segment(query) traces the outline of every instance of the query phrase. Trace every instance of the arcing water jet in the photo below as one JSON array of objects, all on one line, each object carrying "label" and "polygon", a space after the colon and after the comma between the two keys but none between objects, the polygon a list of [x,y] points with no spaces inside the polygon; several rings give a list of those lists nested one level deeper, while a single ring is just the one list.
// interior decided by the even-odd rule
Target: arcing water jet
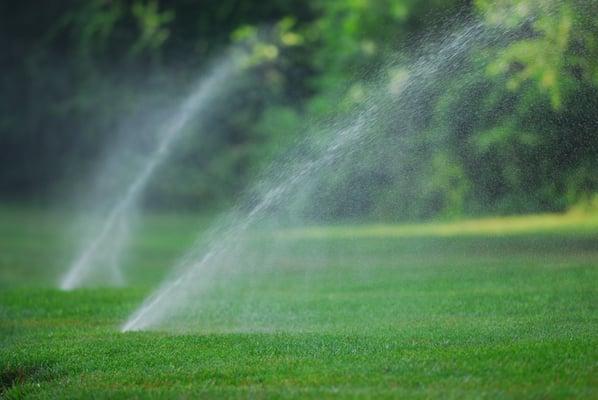
[{"label": "arcing water jet", "polygon": [[154,149],[145,159],[137,173],[105,217],[104,221],[90,240],[86,242],[66,273],[61,279],[60,288],[64,290],[71,290],[90,283],[92,273],[105,266],[101,264],[100,259],[108,252],[116,261],[109,269],[111,282],[116,285],[124,283],[123,275],[118,261],[120,258],[118,253],[122,250],[127,239],[127,234],[131,216],[139,198],[156,170],[167,158],[172,146],[179,138],[187,125],[194,118],[200,118],[208,116],[211,110],[211,103],[215,95],[223,90],[238,68],[239,63],[235,58],[236,54],[231,53],[213,66],[208,74],[197,82],[191,92],[165,124]]},{"label": "arcing water jet", "polygon": [[[202,317],[196,313],[204,304],[212,302],[214,296],[224,296],[224,307],[230,307],[230,302],[226,302],[226,296],[232,296],[231,289],[227,292],[227,283],[240,276],[242,282],[248,274],[244,269],[266,268],[259,265],[251,265],[249,248],[245,244],[253,235],[249,230],[265,219],[280,220],[291,203],[308,189],[315,187],[325,174],[335,174],[337,166],[350,160],[358,161],[363,153],[374,147],[383,152],[394,150],[385,148],[378,133],[387,129],[399,136],[422,131],[422,116],[428,112],[429,98],[448,90],[446,75],[457,72],[466,79],[487,66],[482,63],[469,63],[472,53],[485,47],[506,44],[520,33],[521,28],[529,19],[516,26],[500,27],[488,27],[482,22],[474,21],[455,33],[444,36],[436,45],[426,46],[422,55],[414,63],[403,68],[402,78],[397,83],[383,75],[367,86],[368,95],[348,113],[331,124],[320,127],[318,134],[310,135],[300,147],[308,151],[301,151],[276,163],[252,189],[248,200],[241,203],[212,227],[206,240],[196,244],[179,262],[173,275],[131,315],[122,327],[122,332],[152,329],[180,330],[189,319]],[[276,320],[273,325],[265,329],[276,329]],[[475,113],[476,109],[462,111]],[[261,251],[273,251],[267,247]]]}]

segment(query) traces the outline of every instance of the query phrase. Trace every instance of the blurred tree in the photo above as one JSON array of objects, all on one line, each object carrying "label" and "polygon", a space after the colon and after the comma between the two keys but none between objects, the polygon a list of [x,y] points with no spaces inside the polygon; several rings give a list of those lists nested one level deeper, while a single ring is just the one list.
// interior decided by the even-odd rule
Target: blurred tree
[{"label": "blurred tree", "polygon": [[[473,213],[563,210],[583,201],[591,202],[598,190],[598,129],[595,115],[598,105],[598,5],[597,1],[487,0],[271,0],[259,2],[242,0],[69,0],[44,2],[0,2],[0,93],[0,195],[5,199],[45,199],[85,181],[119,135],[123,119],[141,118],[148,109],[168,111],[173,98],[180,98],[209,60],[230,43],[244,43],[254,54],[243,78],[234,83],[235,96],[215,100],[218,107],[234,111],[205,122],[211,135],[187,135],[175,157],[153,182],[147,204],[156,207],[213,207],[229,200],[274,158],[286,153],[312,122],[344,117],[371,94],[367,80],[385,80],[396,95],[409,75],[407,68],[428,44],[439,40],[456,25],[483,22],[485,29],[499,35],[508,26],[509,35],[469,48],[451,65],[443,66],[424,91],[410,100],[417,113],[395,108],[402,126],[390,125],[371,133],[380,136],[380,151],[370,151],[359,166],[346,167],[354,172],[324,179],[332,195],[323,197],[317,206],[328,207],[328,218],[357,218],[368,214],[384,218],[425,218]],[[333,204],[340,193],[346,194],[344,203]]]}]

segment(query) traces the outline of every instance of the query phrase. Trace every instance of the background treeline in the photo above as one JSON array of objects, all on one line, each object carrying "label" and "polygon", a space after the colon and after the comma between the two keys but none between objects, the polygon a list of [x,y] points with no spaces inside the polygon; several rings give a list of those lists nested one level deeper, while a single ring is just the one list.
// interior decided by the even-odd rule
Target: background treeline
[{"label": "background treeline", "polygon": [[[145,203],[154,208],[178,207],[210,209],[225,206],[251,181],[262,167],[304,133],[305,122],[336,117],[368,93],[358,78],[373,70],[398,82],[422,47],[465,25],[482,21],[488,31],[515,25],[514,35],[471,48],[463,60],[443,76],[442,89],[427,92],[412,130],[392,129],[386,135],[401,135],[401,157],[372,157],[365,169],[338,177],[317,204],[327,204],[331,218],[374,216],[382,218],[407,219],[477,214],[565,210],[574,206],[592,206],[598,190],[598,2],[591,0],[536,1],[444,0],[216,0],[66,0],[5,2],[0,3],[0,195],[6,201],[50,201],[84,186],[124,130],[135,128],[133,121],[168,111],[215,56],[232,43],[249,43],[256,62],[234,85],[234,95],[215,99],[213,117],[201,129],[210,131],[186,136],[169,162],[151,184]],[[338,201],[353,196],[351,208]],[[519,24],[531,15],[537,16],[532,22]]]}]

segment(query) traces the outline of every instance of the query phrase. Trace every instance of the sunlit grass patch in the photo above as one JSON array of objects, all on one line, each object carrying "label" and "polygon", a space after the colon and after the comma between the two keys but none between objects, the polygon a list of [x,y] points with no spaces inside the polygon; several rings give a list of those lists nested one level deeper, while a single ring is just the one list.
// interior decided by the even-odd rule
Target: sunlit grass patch
[{"label": "sunlit grass patch", "polygon": [[522,234],[534,234],[562,232],[572,232],[587,233],[598,232],[598,213],[591,214],[570,212],[565,214],[545,214],[505,217],[475,219],[452,222],[438,222],[418,224],[383,224],[316,226],[288,229],[282,234],[291,239],[345,238],[391,237],[442,237],[483,235],[488,236],[502,236]]}]

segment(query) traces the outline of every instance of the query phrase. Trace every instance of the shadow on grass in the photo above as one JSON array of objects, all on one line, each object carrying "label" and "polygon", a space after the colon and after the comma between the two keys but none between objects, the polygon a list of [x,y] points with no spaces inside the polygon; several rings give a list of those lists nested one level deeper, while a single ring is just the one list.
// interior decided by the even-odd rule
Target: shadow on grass
[{"label": "shadow on grass", "polygon": [[5,393],[14,388],[28,383],[32,383],[50,381],[57,378],[58,376],[52,364],[41,364],[37,365],[33,364],[26,364],[28,365],[12,366],[4,366],[0,371],[0,397],[3,398]]}]

